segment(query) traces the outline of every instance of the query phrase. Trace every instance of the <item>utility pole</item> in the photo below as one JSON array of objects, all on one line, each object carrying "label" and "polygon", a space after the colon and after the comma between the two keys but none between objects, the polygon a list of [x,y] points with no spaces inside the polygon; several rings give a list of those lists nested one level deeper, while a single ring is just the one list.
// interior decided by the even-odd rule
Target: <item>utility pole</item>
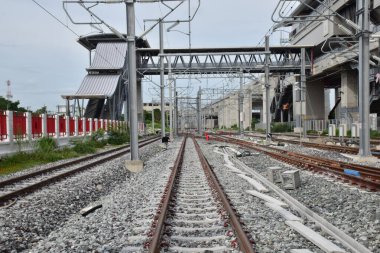
[{"label": "utility pole", "polygon": [[243,73],[241,69],[240,76],[240,84],[239,97],[238,101],[239,100],[239,134],[243,134],[244,130],[244,122],[243,105],[244,100],[243,85]]},{"label": "utility pole", "polygon": [[155,131],[155,126],[154,123],[155,125],[154,114],[154,102],[152,97],[152,124],[153,134]]},{"label": "utility pole", "polygon": [[361,29],[359,36],[359,118],[361,127],[360,128],[360,139],[359,156],[364,157],[371,156],[370,146],[369,115],[369,39],[370,35],[369,26],[369,4],[368,0],[357,0],[357,9],[359,25]]},{"label": "utility pole", "polygon": [[[300,102],[301,108],[300,112],[301,116],[300,122],[302,130],[303,136],[304,139],[306,136],[306,129],[305,118],[304,120],[302,109],[304,105],[304,103],[306,104],[305,92],[306,86],[306,61],[305,56],[306,58],[306,53],[305,48],[301,48],[301,67],[300,86]],[[305,112],[304,112],[305,114],[307,113]]]},{"label": "utility pole", "polygon": [[269,35],[265,36],[265,52],[266,50],[265,59],[265,81],[266,101],[266,139],[268,142],[269,136],[270,132],[271,134],[270,123],[270,110],[269,93],[270,89],[269,80],[269,54],[270,56],[269,49]]},{"label": "utility pole", "polygon": [[138,145],[138,130],[137,107],[137,89],[136,66],[136,59],[135,36],[135,15],[134,0],[126,0],[127,28],[128,57],[128,63],[129,97],[129,108],[130,116],[129,114],[130,122],[130,146],[131,160],[139,160]]},{"label": "utility pole", "polygon": [[197,94],[197,123],[198,133],[201,134],[201,88],[200,86]]},{"label": "utility pole", "polygon": [[[169,66],[169,135],[170,133],[169,137],[172,141],[173,137],[173,103],[172,98],[173,100],[172,91],[172,85],[171,70]],[[169,65],[171,64],[169,60]]]},{"label": "utility pole", "polygon": [[160,86],[161,106],[161,136],[165,138],[165,103],[164,84],[164,74],[165,76],[164,69],[164,55],[163,57],[164,51],[164,37],[163,39],[164,33],[163,24],[163,20],[159,19],[159,24],[160,50]]},{"label": "utility pole", "polygon": [[176,79],[175,77],[173,81],[174,91],[174,113],[173,117],[174,121],[174,137],[177,137],[178,135],[178,103],[176,87]]}]

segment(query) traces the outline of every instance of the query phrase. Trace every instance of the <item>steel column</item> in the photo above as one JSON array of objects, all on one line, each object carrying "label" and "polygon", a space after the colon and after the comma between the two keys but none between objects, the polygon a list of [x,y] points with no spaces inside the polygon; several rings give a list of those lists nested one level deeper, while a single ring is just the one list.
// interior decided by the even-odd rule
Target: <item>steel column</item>
[{"label": "steel column", "polygon": [[[270,133],[271,133],[270,124],[270,105],[269,98],[270,98],[269,94],[270,90],[269,77],[269,61],[270,53],[266,53],[265,56],[265,81],[266,101],[266,139],[267,141]],[[269,52],[269,35],[265,36],[265,51],[268,52]]]},{"label": "steel column", "polygon": [[239,133],[242,134],[243,134],[244,130],[243,117],[243,104],[244,100],[243,85],[243,74],[241,71],[240,76],[240,83],[239,98],[239,116],[238,114],[239,122]]},{"label": "steel column", "polygon": [[155,126],[154,123],[155,125],[154,114],[154,102],[152,97],[152,124],[153,134],[155,131]]},{"label": "steel column", "polygon": [[173,117],[174,123],[173,122],[174,127],[174,137],[177,137],[178,133],[178,103],[176,87],[176,79],[173,80],[174,82],[174,113]]},{"label": "steel column", "polygon": [[137,106],[137,89],[136,66],[136,59],[135,36],[135,17],[134,0],[126,0],[127,24],[127,31],[128,53],[128,62],[129,98],[129,107],[130,131],[130,146],[131,160],[139,160],[138,145],[138,129]]},{"label": "steel column", "polygon": [[201,88],[200,86],[197,94],[197,125],[198,133],[201,134]]},{"label": "steel column", "polygon": [[172,80],[173,79],[169,78],[169,110],[169,133],[170,139],[173,139],[173,106],[172,97],[173,99],[172,92]]},{"label": "steel column", "polygon": [[164,62],[164,56],[161,55],[164,53],[164,40],[163,35],[164,31],[163,24],[162,20],[159,20],[159,27],[160,47],[160,55],[161,53],[160,60],[160,86],[161,106],[161,136],[164,137],[165,135],[165,105],[164,82],[164,78],[165,72],[164,74],[165,69]]},{"label": "steel column", "polygon": [[368,0],[358,0],[357,3],[357,10],[359,14],[358,19],[361,30],[359,37],[359,118],[361,126],[360,131],[360,140],[359,155],[363,157],[371,156],[370,147],[370,141],[369,118],[369,34],[370,36],[369,27],[369,5]]},{"label": "steel column", "polygon": [[306,52],[305,48],[301,48],[301,67],[300,86],[300,124],[302,129],[302,133],[304,138],[306,137],[306,131],[305,118],[303,115],[304,112],[305,114],[307,113],[302,111],[302,109],[305,102],[306,105],[305,91],[306,93]]}]

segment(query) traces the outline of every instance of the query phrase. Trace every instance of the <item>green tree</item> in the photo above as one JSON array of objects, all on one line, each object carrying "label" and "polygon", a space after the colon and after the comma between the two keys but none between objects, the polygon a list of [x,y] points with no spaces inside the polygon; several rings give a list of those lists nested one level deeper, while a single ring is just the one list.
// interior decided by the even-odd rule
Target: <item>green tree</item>
[{"label": "green tree", "polygon": [[47,106],[45,105],[35,111],[36,114],[43,114],[47,113]]},{"label": "green tree", "polygon": [[25,112],[28,110],[24,108],[19,106],[20,104],[20,102],[18,100],[14,102],[12,102],[12,101],[0,96],[0,110],[7,110],[7,109],[11,111],[18,111]]},{"label": "green tree", "polygon": [[155,122],[161,122],[161,110],[157,108],[158,109],[154,109],[154,116]]}]

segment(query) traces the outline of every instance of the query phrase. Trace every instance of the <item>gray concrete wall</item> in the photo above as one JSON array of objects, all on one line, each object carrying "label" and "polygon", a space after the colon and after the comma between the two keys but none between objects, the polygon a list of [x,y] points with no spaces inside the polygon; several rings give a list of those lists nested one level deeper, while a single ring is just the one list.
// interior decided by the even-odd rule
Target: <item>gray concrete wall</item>
[{"label": "gray concrete wall", "polygon": [[306,112],[305,119],[308,120],[321,120],[325,119],[325,104],[324,87],[323,83],[316,81],[317,82],[312,82],[306,83]]},{"label": "gray concrete wall", "polygon": [[[335,35],[345,35],[346,33],[342,30],[334,23],[328,20],[323,20],[325,21],[319,20],[321,21],[307,22],[301,23],[294,26],[296,29],[296,33],[290,36],[290,40],[291,44],[298,45],[302,44],[305,45],[317,45],[321,43],[325,40]],[[347,4],[348,0],[337,0],[332,3],[330,7],[333,12],[341,8]],[[326,8],[324,8],[319,10],[319,12],[325,9],[324,14],[328,14],[332,13]],[[339,19],[332,16],[331,19],[338,23],[342,23]],[[318,13],[313,13],[310,15],[318,15]]]}]

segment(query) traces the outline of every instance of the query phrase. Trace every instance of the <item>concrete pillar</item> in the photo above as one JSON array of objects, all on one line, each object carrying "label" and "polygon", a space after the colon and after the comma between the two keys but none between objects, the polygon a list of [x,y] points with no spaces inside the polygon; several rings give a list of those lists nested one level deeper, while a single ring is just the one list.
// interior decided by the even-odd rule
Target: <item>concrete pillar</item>
[{"label": "concrete pillar", "polygon": [[59,122],[60,124],[59,119],[59,115],[56,115],[54,116],[55,120],[55,137],[58,139],[60,136],[60,129]]},{"label": "concrete pillar", "polygon": [[6,123],[7,129],[7,137],[9,138],[7,138],[10,143],[13,143],[14,136],[13,129],[13,111],[6,111],[7,119]]},{"label": "concrete pillar", "polygon": [[92,135],[93,129],[93,120],[91,117],[89,120],[89,135]]},{"label": "concrete pillar", "polygon": [[70,130],[71,132],[70,125],[70,118],[69,116],[65,116],[65,120],[66,132],[66,137],[69,138],[70,136]]},{"label": "concrete pillar", "polygon": [[81,135],[86,136],[86,130],[87,132],[86,125],[86,121],[87,119],[83,117],[82,119],[83,129],[83,134]]},{"label": "concrete pillar", "polygon": [[75,116],[74,119],[74,128],[75,128],[74,132],[74,136],[78,136],[79,134],[79,120],[77,116]]},{"label": "concrete pillar", "polygon": [[45,114],[42,114],[42,137],[48,137],[47,126],[47,114],[43,113]]},{"label": "concrete pillar", "polygon": [[330,101],[330,97],[332,92],[332,89],[325,89],[324,92],[325,108],[325,115],[324,120],[328,120],[328,116],[332,107],[333,105],[334,107],[334,101]]},{"label": "concrete pillar", "polygon": [[350,71],[345,71],[341,72],[341,90],[340,94],[341,98],[341,114],[336,118],[341,118],[352,117],[356,122],[358,119],[358,74],[356,70],[348,70]]},{"label": "concrete pillar", "polygon": [[30,112],[26,112],[26,139],[30,141],[32,140],[32,113]]},{"label": "concrete pillar", "polygon": [[105,130],[104,125],[104,120],[102,119],[100,119],[101,125],[100,124],[101,129]]},{"label": "concrete pillar", "polygon": [[[262,124],[266,124],[266,114],[267,110],[266,101],[266,90],[264,85],[264,81],[262,81],[263,85],[262,84],[263,96],[263,107],[261,121]],[[273,87],[276,87],[278,81],[277,78],[270,78],[269,81],[269,100],[269,105],[270,105],[272,100],[274,96],[274,91]],[[273,117],[270,117],[270,121],[272,118]],[[267,109],[270,110],[270,108]]]},{"label": "concrete pillar", "polygon": [[244,97],[243,112],[244,117],[243,115],[244,120],[243,121],[243,125],[244,129],[251,128],[252,114],[252,91],[250,90],[248,91],[244,91]]},{"label": "concrete pillar", "polygon": [[98,119],[94,119],[95,125],[95,127],[94,131],[97,131],[98,129]]},{"label": "concrete pillar", "polygon": [[137,82],[137,103],[138,121],[139,123],[143,123],[144,121],[143,103],[142,83],[141,80],[141,79],[138,79]]}]

